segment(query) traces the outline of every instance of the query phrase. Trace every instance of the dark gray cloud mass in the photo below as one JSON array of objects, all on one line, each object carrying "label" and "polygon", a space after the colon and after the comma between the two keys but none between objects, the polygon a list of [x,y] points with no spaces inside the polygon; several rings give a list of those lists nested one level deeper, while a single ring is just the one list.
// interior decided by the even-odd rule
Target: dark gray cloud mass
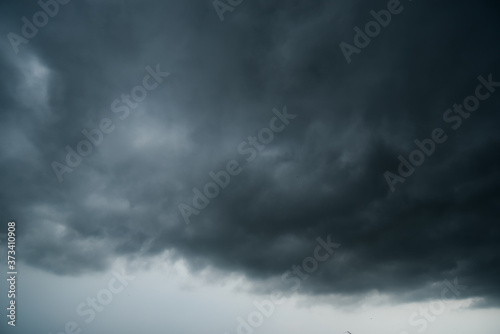
[{"label": "dark gray cloud mass", "polygon": [[[304,284],[304,292],[314,294],[338,293],[356,296],[375,290],[415,300],[425,297],[422,287],[455,276],[468,286],[467,297],[482,297],[498,306],[500,299],[499,271],[500,145],[500,88],[454,131],[443,119],[443,112],[475,92],[479,75],[500,81],[499,50],[500,25],[498,5],[487,1],[402,1],[404,10],[348,64],[338,45],[343,41],[353,45],[354,28],[371,20],[370,11],[385,9],[388,1],[244,1],[220,21],[210,1],[70,1],[15,55],[6,36],[0,44],[1,108],[0,220],[5,222],[11,219],[18,221],[20,256],[33,265],[63,275],[77,275],[86,271],[104,270],[115,256],[147,257],[168,250],[187,259],[194,269],[208,265],[245,274],[256,281],[278,276],[311,253],[318,235],[342,244],[335,258]],[[193,188],[201,189],[210,179],[209,172],[222,170],[230,159],[238,160],[244,170],[187,225],[177,207],[181,202],[192,206]],[[406,157],[416,148],[413,140],[429,138],[434,127],[444,129],[449,138],[392,193],[383,175],[387,171],[397,173],[399,155]],[[111,118],[116,129],[60,183],[50,165],[54,160],[65,164],[66,146],[74,148],[84,137],[80,131],[97,128],[102,118]],[[237,150],[238,144],[268,125],[273,109],[284,109],[297,117],[250,163]],[[124,120],[110,110],[110,103],[143,82],[146,66],[157,67],[171,74]],[[0,7],[2,33],[20,33],[23,15],[29,17],[40,8],[32,1],[3,1]]]}]

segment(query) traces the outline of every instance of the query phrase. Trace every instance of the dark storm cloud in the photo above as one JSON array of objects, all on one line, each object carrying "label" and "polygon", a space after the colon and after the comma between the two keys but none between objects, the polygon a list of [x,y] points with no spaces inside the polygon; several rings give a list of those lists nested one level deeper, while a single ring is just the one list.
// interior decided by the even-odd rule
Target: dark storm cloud
[{"label": "dark storm cloud", "polygon": [[[71,274],[106,268],[109,260],[119,255],[148,257],[168,249],[190,261],[194,269],[208,265],[244,273],[257,281],[280,275],[312,252],[316,237],[331,235],[333,240],[342,244],[335,257],[303,285],[306,293],[356,295],[376,290],[415,300],[428,296],[423,287],[457,276],[468,285],[468,296],[489,297],[494,304],[500,296],[498,269],[499,148],[498,115],[500,92],[493,94],[432,156],[392,194],[382,174],[397,167],[399,153],[406,157],[414,148],[413,140],[429,137],[433,128],[444,127],[442,113],[474,91],[479,74],[500,81],[498,61],[498,8],[486,2],[401,2],[406,9],[348,65],[338,45],[342,40],[352,44],[355,25],[362,26],[371,19],[369,12],[386,8],[387,2],[356,3],[296,1],[245,1],[221,23],[210,1],[92,1],[68,3],[16,56],[5,38],[2,43],[2,111],[1,218],[18,220],[20,239],[27,262],[58,273]],[[245,170],[187,226],[176,207],[180,202],[191,204],[193,186],[199,188],[209,181],[208,172],[221,170],[230,159],[237,159]],[[94,129],[104,117],[114,119],[116,130],[60,184],[51,167],[52,160],[64,163],[66,144],[74,147],[83,138],[82,129]],[[275,107],[281,111],[284,105],[297,118],[250,164],[237,151],[238,144],[267,125]],[[110,109],[111,102],[141,83],[147,65],[172,73],[126,120],[121,121]],[[20,31],[21,17],[31,15],[38,7],[10,1],[2,5],[2,32]]]}]

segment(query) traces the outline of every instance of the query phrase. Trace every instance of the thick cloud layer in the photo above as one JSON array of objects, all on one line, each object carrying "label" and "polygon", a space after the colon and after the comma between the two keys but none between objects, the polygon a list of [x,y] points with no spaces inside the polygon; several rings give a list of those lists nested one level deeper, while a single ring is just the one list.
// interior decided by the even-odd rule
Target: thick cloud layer
[{"label": "thick cloud layer", "polygon": [[[223,270],[241,272],[258,282],[278,276],[311,254],[318,236],[342,243],[335,257],[304,283],[304,292],[314,294],[338,293],[355,296],[378,290],[410,301],[427,297],[422,288],[455,277],[468,286],[467,295],[498,305],[500,294],[498,279],[500,229],[498,225],[499,209],[500,87],[454,131],[443,119],[443,112],[474,94],[480,75],[500,82],[498,61],[499,7],[487,1],[400,2],[404,9],[358,54],[353,54],[349,65],[339,46],[342,41],[354,45],[355,26],[362,27],[373,18],[369,12],[387,8],[387,1],[245,1],[220,20],[210,1],[75,1],[61,6],[58,14],[15,54],[7,38],[1,40],[1,191],[1,221],[17,220],[22,256],[28,263],[65,276],[105,269],[115,256],[148,258],[167,249],[189,261],[194,269],[210,265]],[[383,175],[387,171],[397,174],[399,154],[408,159],[417,139],[430,138],[434,128],[442,128],[448,137],[393,193]],[[228,161],[237,160],[243,170],[186,225],[179,208],[180,202],[193,207],[193,188],[202,189],[211,179],[208,172],[224,170]],[[84,136],[81,131],[98,128],[103,118],[111,119],[115,128],[72,173],[65,173],[60,184],[52,166],[53,160],[66,165],[66,145],[75,149]],[[295,118],[249,163],[237,147],[270,123],[274,108],[283,113],[284,106]],[[161,71],[171,73],[128,115],[112,112],[111,103],[130,93],[158,63]],[[21,34],[22,16],[30,17],[40,8],[33,2],[4,1],[0,6],[2,31]]]}]

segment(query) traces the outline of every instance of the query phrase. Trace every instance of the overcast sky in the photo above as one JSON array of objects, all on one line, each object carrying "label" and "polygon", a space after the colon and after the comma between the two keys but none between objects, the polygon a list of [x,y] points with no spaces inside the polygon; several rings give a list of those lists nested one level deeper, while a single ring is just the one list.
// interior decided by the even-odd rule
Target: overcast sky
[{"label": "overcast sky", "polygon": [[[272,333],[433,334],[498,333],[500,322],[500,171],[500,125],[499,6],[488,1],[445,1],[233,0],[141,0],[27,1],[3,1],[0,5],[0,226],[0,271],[7,273],[7,222],[16,221],[17,302],[16,327],[7,324],[8,284],[2,279],[0,333],[54,333],[79,333]],[[256,301],[274,310],[255,329],[251,324]],[[91,311],[87,298],[113,299]],[[282,296],[279,303],[265,303],[278,291]]]}]

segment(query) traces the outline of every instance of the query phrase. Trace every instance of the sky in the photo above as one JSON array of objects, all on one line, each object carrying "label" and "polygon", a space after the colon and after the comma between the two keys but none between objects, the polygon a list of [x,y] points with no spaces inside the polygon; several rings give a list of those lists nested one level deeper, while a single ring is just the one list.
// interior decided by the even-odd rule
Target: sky
[{"label": "sky", "polygon": [[[1,333],[173,333],[268,334],[272,333],[433,334],[497,333],[500,326],[500,229],[498,222],[500,207],[500,120],[499,5],[489,1],[424,1],[188,0],[81,0],[4,1],[0,2],[0,199],[0,270],[6,278],[0,283]],[[12,278],[9,260],[15,261],[16,275]],[[7,310],[15,300],[15,310]]]}]

